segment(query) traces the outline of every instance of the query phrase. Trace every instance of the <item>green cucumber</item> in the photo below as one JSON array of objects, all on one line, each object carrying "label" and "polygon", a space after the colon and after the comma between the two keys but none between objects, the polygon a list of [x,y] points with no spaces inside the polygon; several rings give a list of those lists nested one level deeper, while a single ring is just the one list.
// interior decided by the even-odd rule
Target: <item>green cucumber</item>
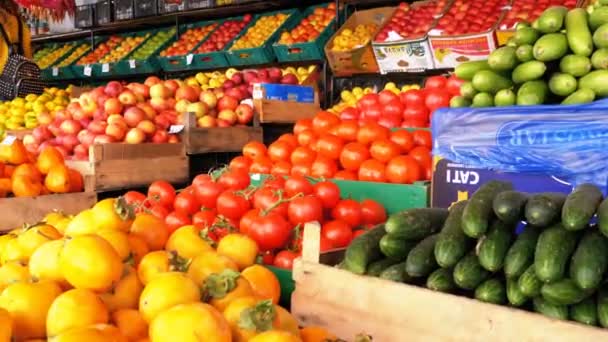
[{"label": "green cucumber", "polygon": [[555,305],[548,302],[541,297],[533,298],[533,305],[535,311],[548,317],[563,320],[568,320],[568,307],[563,305]]},{"label": "green cucumber", "polygon": [[539,37],[539,33],[536,29],[529,27],[526,27],[516,30],[515,35],[514,33],[513,39],[518,46],[529,45],[533,45]]},{"label": "green cucumber", "polygon": [[436,243],[434,252],[437,263],[442,267],[452,267],[463,257],[472,246],[473,240],[464,234],[461,227],[461,221],[464,208],[468,202],[466,201],[462,201],[453,205],[450,209],[449,215],[445,222],[443,227],[439,235]]},{"label": "green cucumber", "polygon": [[494,199],[498,193],[512,189],[512,184],[505,182],[492,180],[482,185],[471,197],[463,212],[462,221],[462,229],[467,236],[474,238],[478,238],[484,234],[487,230],[492,213],[492,204]]},{"label": "green cucumber", "polygon": [[528,223],[534,226],[541,227],[547,226],[556,221],[560,218],[562,207],[566,198],[566,194],[556,193],[539,193],[531,196],[528,200],[525,209],[525,216]]},{"label": "green cucumber", "polygon": [[529,298],[521,292],[518,282],[518,278],[507,278],[506,283],[506,293],[508,301],[512,306],[518,307],[523,305]]},{"label": "green cucumber", "polygon": [[585,291],[578,287],[572,279],[565,278],[555,282],[544,284],[541,289],[541,294],[543,298],[551,304],[560,305],[572,305],[580,302],[592,293],[588,291]]},{"label": "green cucumber", "polygon": [[522,274],[518,280],[519,290],[526,296],[531,297],[535,297],[539,295],[543,284],[541,280],[536,276],[535,269],[534,265],[530,265],[526,271]]},{"label": "green cucumber", "polygon": [[547,68],[544,62],[534,60],[530,60],[519,65],[514,69],[511,76],[514,83],[519,84],[529,81],[540,79],[544,74]]},{"label": "green cucumber", "polygon": [[489,70],[482,70],[473,75],[472,83],[475,89],[480,92],[484,92],[494,94],[502,89],[510,88],[512,84],[511,80],[493,71]]},{"label": "green cucumber", "polygon": [[521,85],[517,93],[517,105],[524,106],[535,105],[539,105],[544,103],[546,99],[549,90],[547,84],[542,80],[534,80],[532,81],[528,81]]},{"label": "green cucumber", "polygon": [[489,277],[490,273],[481,266],[477,257],[472,251],[459,261],[456,265],[453,272],[453,278],[456,285],[461,288],[469,290],[473,290],[482,282]]},{"label": "green cucumber", "polygon": [[569,46],[572,51],[577,55],[590,56],[594,49],[594,45],[591,33],[588,26],[587,13],[584,8],[577,8],[568,11],[565,20],[566,33]]},{"label": "green cucumber", "polygon": [[533,264],[536,245],[540,234],[540,230],[533,227],[527,226],[521,234],[520,233],[515,241],[509,249],[505,258],[504,267],[504,272],[507,277],[520,277],[528,267]]},{"label": "green cucumber", "polygon": [[596,69],[608,69],[608,48],[597,49],[592,55],[591,58],[591,62],[592,66]]},{"label": "green cucumber", "polygon": [[397,237],[409,240],[420,240],[439,231],[443,225],[449,213],[447,209],[431,208],[418,208],[407,210],[393,214],[386,220],[385,227],[387,233]]},{"label": "green cucumber", "polygon": [[554,73],[549,80],[549,88],[552,93],[556,95],[564,97],[568,96],[574,92],[577,88],[577,81],[575,77],[569,74],[565,73]]},{"label": "green cucumber", "polygon": [[561,33],[549,33],[551,34],[546,34],[539,38],[535,43],[533,47],[533,53],[535,59],[543,62],[555,61],[560,59],[566,55],[568,51],[568,42],[565,34]]},{"label": "green cucumber", "polygon": [[576,187],[572,193],[568,195],[563,206],[561,218],[564,228],[571,230],[581,230],[585,228],[597,210],[602,200],[602,193],[595,185],[589,184],[583,184]]},{"label": "green cucumber", "polygon": [[567,7],[561,6],[552,6],[544,11],[537,20],[538,30],[543,33],[552,33],[560,31],[562,29],[566,15],[568,11]]},{"label": "green cucumber", "polygon": [[576,246],[577,240],[577,234],[573,232],[564,229],[560,223],[543,231],[540,235],[536,246],[534,259],[535,273],[541,281],[548,283],[556,281],[564,277],[568,262]]},{"label": "green cucumber", "polygon": [[413,279],[405,272],[405,264],[406,263],[402,262],[397,264],[392,265],[385,269],[379,274],[379,278],[396,282],[409,282]]},{"label": "green cucumber", "polygon": [[501,221],[508,222],[518,222],[523,218],[525,205],[528,198],[527,194],[515,191],[505,191],[500,193],[494,198],[493,207],[494,212]]},{"label": "green cucumber", "polygon": [[575,55],[570,54],[565,56],[561,59],[559,64],[561,72],[569,74],[576,77],[581,77],[585,75],[590,72],[592,67],[592,63],[588,57]]},{"label": "green cucumber", "polygon": [[478,286],[475,290],[474,294],[476,299],[485,302],[495,304],[503,304],[507,302],[505,284],[496,278],[492,278],[485,281]]},{"label": "green cucumber", "polygon": [[570,265],[570,276],[579,287],[584,290],[593,290],[598,288],[608,267],[608,240],[599,232],[594,230],[586,232],[580,241],[572,257]]},{"label": "green cucumber", "polygon": [[595,299],[592,297],[588,297],[579,303],[572,305],[570,309],[570,318],[575,321],[584,324],[592,326],[597,326],[597,309]]},{"label": "green cucumber", "polygon": [[513,69],[517,65],[516,50],[514,47],[504,46],[497,49],[490,53],[487,61],[491,69],[498,71],[505,71]]},{"label": "green cucumber", "polygon": [[525,44],[517,47],[516,52],[516,56],[519,61],[523,63],[523,62],[527,62],[533,60],[534,56],[533,55],[533,46],[529,44]]},{"label": "green cucumber", "polygon": [[604,97],[608,96],[608,70],[595,70],[590,72],[586,75],[580,78],[579,83],[579,88],[587,88],[593,90],[594,94],[600,97]]},{"label": "green cucumber", "polygon": [[486,60],[481,61],[475,61],[465,62],[458,65],[455,69],[455,73],[458,78],[463,80],[470,81],[472,80],[474,75],[478,72],[482,70],[489,70],[490,66]]},{"label": "green cucumber", "polygon": [[426,284],[427,288],[435,291],[444,292],[449,292],[453,290],[456,286],[453,279],[453,273],[451,269],[447,268],[440,268],[431,273],[427,279]]},{"label": "green cucumber", "polygon": [[433,272],[438,266],[434,254],[435,245],[439,235],[435,234],[428,237],[418,243],[410,252],[407,257],[405,264],[405,270],[411,277],[421,277],[426,276]]},{"label": "green cucumber", "polygon": [[603,24],[595,30],[593,34],[593,42],[596,48],[604,48],[608,47],[608,24]]},{"label": "green cucumber", "polygon": [[597,307],[597,315],[599,324],[601,327],[608,328],[608,288],[603,288],[598,291],[596,303]]},{"label": "green cucumber", "polygon": [[385,234],[382,238],[379,243],[380,250],[386,257],[391,258],[397,260],[405,260],[408,254],[411,250],[417,243],[417,242],[396,237],[390,234]]},{"label": "green cucumber", "polygon": [[590,89],[583,88],[574,92],[561,102],[561,104],[566,105],[572,105],[589,103],[595,100],[595,92]]},{"label": "green cucumber", "polygon": [[395,260],[390,258],[386,258],[381,260],[373,262],[367,267],[366,275],[377,277],[381,274],[380,273],[389,267],[396,264],[400,262],[399,260]]},{"label": "green cucumber", "polygon": [[478,252],[479,263],[487,270],[493,272],[499,271],[504,266],[504,260],[512,241],[514,232],[514,225],[497,220],[492,223],[484,239],[480,241]]},{"label": "green cucumber", "polygon": [[494,98],[492,94],[485,92],[480,92],[476,94],[475,95],[472,100],[471,107],[476,108],[486,107],[490,107],[494,106]]},{"label": "green cucumber", "polygon": [[461,95],[466,98],[470,100],[472,100],[477,93],[478,93],[476,89],[473,87],[472,82],[468,81],[470,82],[465,82],[461,85],[460,90]]},{"label": "green cucumber", "polygon": [[355,238],[348,247],[345,252],[344,265],[345,269],[357,274],[364,274],[367,268],[370,263],[379,260],[382,256],[379,246],[379,243],[382,237],[386,234],[384,225],[379,225],[363,234]]},{"label": "green cucumber", "polygon": [[604,236],[608,237],[608,198],[607,198],[602,201],[597,210],[598,222],[598,227],[600,231]]},{"label": "green cucumber", "polygon": [[589,14],[589,23],[590,29],[594,31],[601,26],[606,23],[608,23],[608,7],[599,7],[594,9],[594,11]]},{"label": "green cucumber", "polygon": [[511,89],[502,89],[495,94],[494,101],[494,105],[498,107],[503,106],[512,106],[516,104],[516,96],[515,92]]}]

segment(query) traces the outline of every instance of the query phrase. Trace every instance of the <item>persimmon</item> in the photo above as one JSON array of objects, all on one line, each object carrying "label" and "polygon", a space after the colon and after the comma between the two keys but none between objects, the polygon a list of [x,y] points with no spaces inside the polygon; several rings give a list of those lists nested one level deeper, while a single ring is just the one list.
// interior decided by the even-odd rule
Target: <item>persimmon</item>
[{"label": "persimmon", "polygon": [[134,309],[121,309],[112,313],[111,320],[125,337],[131,341],[136,341],[147,337],[148,333],[148,326],[139,311]]},{"label": "persimmon", "polygon": [[22,176],[13,176],[12,181],[12,191],[15,197],[34,197],[40,195],[42,190],[42,185],[40,182],[36,182],[35,180],[28,176],[20,175]]},{"label": "persimmon", "polygon": [[13,336],[13,321],[8,311],[2,308],[0,308],[0,341],[11,341]]},{"label": "persimmon", "polygon": [[278,330],[270,330],[257,335],[248,341],[253,342],[301,342],[301,339],[297,336],[293,334],[286,331]]},{"label": "persimmon", "polygon": [[127,204],[123,197],[117,198],[109,198],[98,202],[93,206],[92,210],[95,217],[95,225],[101,229],[113,229],[128,232],[135,217],[134,209],[131,205]]},{"label": "persimmon", "polygon": [[247,235],[233,233],[225,236],[221,239],[217,247],[217,252],[222,255],[226,256],[235,261],[239,268],[240,271],[254,264],[259,250],[256,242]]},{"label": "persimmon", "polygon": [[15,168],[11,176],[13,180],[18,176],[23,176],[30,177],[33,181],[38,182],[42,182],[42,175],[35,165],[31,163],[25,163],[17,166]]},{"label": "persimmon", "polygon": [[211,274],[206,280],[204,284],[204,290],[211,299],[210,304],[221,312],[224,311],[230,302],[238,298],[255,295],[249,282],[236,271],[230,269],[226,269],[220,273]]},{"label": "persimmon", "polygon": [[44,184],[46,188],[50,191],[54,193],[67,193],[71,190],[70,180],[70,176],[68,168],[62,164],[58,164],[52,166],[49,170],[45,178]]},{"label": "persimmon", "polygon": [[23,164],[29,162],[30,156],[21,140],[17,139],[12,144],[8,145],[0,144],[0,161],[10,164],[17,165]]},{"label": "persimmon", "polygon": [[336,336],[330,333],[325,329],[320,327],[314,326],[310,326],[300,329],[300,335],[303,342],[322,342],[334,340],[336,339]]},{"label": "persimmon", "polygon": [[176,305],[182,304],[195,303],[201,301],[201,293],[198,285],[183,273],[179,272],[170,272],[159,275],[150,281],[144,288],[139,299],[139,309],[145,321],[149,323],[158,315],[162,312]]},{"label": "persimmon", "polygon": [[202,235],[200,229],[192,225],[188,225],[177,229],[170,236],[166,244],[165,249],[170,252],[176,252],[181,257],[188,259],[194,258],[203,252],[212,251],[213,249],[208,241],[205,240]]},{"label": "persimmon", "polygon": [[125,261],[129,257],[131,252],[129,243],[128,238],[128,234],[122,231],[114,230],[106,230],[108,229],[96,232],[96,235],[101,237],[109,243],[110,243],[119,256],[122,261]]},{"label": "persimmon", "polygon": [[223,312],[224,317],[230,326],[232,332],[233,340],[237,342],[243,342],[248,341],[256,335],[272,328],[278,328],[278,321],[275,308],[270,300],[261,300],[253,295],[236,299],[230,302]]},{"label": "persimmon", "polygon": [[140,237],[132,234],[128,234],[127,237],[129,245],[130,250],[130,254],[129,259],[127,262],[131,264],[135,267],[137,267],[141,261],[144,256],[149,253],[149,249],[145,241]]},{"label": "persimmon", "polygon": [[12,284],[17,283],[24,282],[28,282],[31,280],[29,271],[27,265],[21,262],[9,262],[0,266],[0,293],[7,287]]},{"label": "persimmon", "polygon": [[208,304],[200,303],[191,303],[189,304],[177,305],[161,313],[151,322],[149,332],[151,341],[168,341],[195,342],[199,341],[203,338],[208,341],[221,342],[232,342],[232,335],[228,323],[217,310]]},{"label": "persimmon", "polygon": [[267,268],[263,266],[255,264],[244,269],[241,274],[244,278],[248,280],[254,292],[258,297],[271,300],[273,304],[278,304],[281,293],[280,283],[274,273]]},{"label": "persimmon", "polygon": [[163,249],[168,238],[168,231],[164,221],[150,214],[144,213],[137,214],[130,227],[130,233],[143,239],[151,251],[154,251]]},{"label": "persimmon", "polygon": [[10,178],[0,178],[0,198],[3,198],[8,196],[12,191],[12,183]]},{"label": "persimmon", "polygon": [[153,251],[143,256],[137,268],[138,277],[145,286],[147,284],[152,280],[159,275],[170,272],[175,271],[185,272],[190,264],[190,260],[179,257],[176,253],[162,250],[160,251]]},{"label": "persimmon", "polygon": [[94,292],[83,289],[72,289],[58,296],[49,308],[47,318],[47,336],[55,336],[75,328],[87,327],[93,324],[101,324],[109,322],[109,314],[107,309],[103,302]]},{"label": "persimmon", "polygon": [[63,275],[59,263],[59,256],[61,253],[65,240],[54,240],[45,243],[35,250],[31,256],[29,262],[29,272],[34,279],[47,280],[54,280],[64,288],[68,287],[68,284]]},{"label": "persimmon", "polygon": [[46,146],[40,153],[37,159],[36,164],[37,167],[40,172],[45,175],[48,174],[52,167],[59,165],[64,165],[64,159],[62,154],[55,147],[51,146]]},{"label": "persimmon", "polygon": [[69,192],[82,192],[84,189],[84,181],[83,177],[80,172],[74,169],[68,168],[70,185],[70,189]]},{"label": "persimmon", "polygon": [[22,232],[17,238],[18,242],[21,247],[23,252],[27,256],[28,260],[34,252],[36,250],[43,244],[50,241],[59,239],[62,237],[61,233],[52,226],[44,223],[41,223],[29,226],[26,226]]},{"label": "persimmon", "polygon": [[110,313],[124,309],[136,309],[138,306],[138,299],[143,289],[143,285],[139,279],[136,270],[130,266],[125,266],[123,272],[121,279],[114,285],[110,291],[100,295],[100,297],[104,302]]},{"label": "persimmon", "polygon": [[219,273],[227,269],[238,271],[238,265],[233,260],[214,251],[208,251],[210,252],[205,252],[193,259],[188,268],[187,275],[194,280],[196,284],[202,286],[210,275],[215,273]]}]

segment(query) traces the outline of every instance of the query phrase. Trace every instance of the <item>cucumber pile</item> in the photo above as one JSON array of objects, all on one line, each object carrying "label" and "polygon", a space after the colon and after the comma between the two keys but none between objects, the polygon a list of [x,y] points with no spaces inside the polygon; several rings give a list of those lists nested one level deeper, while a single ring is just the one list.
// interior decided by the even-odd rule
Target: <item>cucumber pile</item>
[{"label": "cucumber pile", "polygon": [[518,24],[514,35],[506,45],[493,51],[485,61],[474,61],[461,64],[454,70],[457,76],[466,81],[461,88],[461,96],[454,97],[450,103],[450,107],[479,107],[550,104],[582,104],[608,96],[608,0],[601,0],[586,10],[582,8],[568,9],[562,6],[549,7],[531,26],[525,23]]},{"label": "cucumber pile", "polygon": [[[584,184],[577,187],[568,195],[553,193],[528,194],[514,191],[510,182],[491,181],[486,183],[466,201],[455,203],[449,210],[432,208],[409,209],[390,216],[386,223],[356,238],[347,249],[341,267],[355,273],[426,287],[432,290],[467,296],[489,303],[507,305],[537,312],[553,318],[576,321],[584,324],[608,328],[608,199],[603,199],[600,190],[594,185]],[[515,231],[521,221],[525,223],[523,231]],[[597,224],[590,223],[597,214]]]}]

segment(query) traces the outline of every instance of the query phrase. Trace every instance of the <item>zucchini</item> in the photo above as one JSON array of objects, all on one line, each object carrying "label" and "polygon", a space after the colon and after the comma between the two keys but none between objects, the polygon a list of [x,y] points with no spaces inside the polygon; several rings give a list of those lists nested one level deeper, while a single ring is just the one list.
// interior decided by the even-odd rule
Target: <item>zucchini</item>
[{"label": "zucchini", "polygon": [[494,304],[503,304],[507,302],[505,286],[503,282],[496,278],[492,278],[485,281],[481,284],[475,289],[475,298],[481,301]]},{"label": "zucchini", "polygon": [[504,272],[507,277],[518,277],[534,262],[534,254],[538,238],[540,234],[540,230],[530,226],[527,226],[521,234],[517,237],[515,241],[509,249],[505,258],[504,265]]},{"label": "zucchini", "polygon": [[479,238],[486,232],[493,210],[492,206],[494,198],[498,195],[498,193],[512,189],[512,184],[505,182],[492,180],[486,183],[479,188],[471,197],[464,210],[462,218],[462,228],[465,234],[473,238]]},{"label": "zucchini", "polygon": [[347,248],[345,252],[344,265],[344,269],[357,274],[364,274],[368,265],[372,262],[379,260],[382,256],[379,246],[379,243],[382,237],[386,234],[384,225],[379,225],[363,234],[355,238]]},{"label": "zucchini", "polygon": [[420,240],[439,231],[442,227],[448,215],[448,209],[430,208],[417,208],[407,210],[391,215],[387,220],[385,224],[386,232],[396,237],[411,240]]},{"label": "zucchini", "polygon": [[568,320],[568,307],[563,305],[555,305],[548,302],[541,297],[533,298],[533,305],[535,311],[549,317],[564,320]]},{"label": "zucchini", "polygon": [[506,293],[508,301],[512,306],[518,307],[523,305],[528,299],[528,297],[522,293],[519,287],[518,279],[514,278],[507,278],[506,283]]},{"label": "zucchini", "polygon": [[453,205],[450,209],[449,214],[440,233],[436,243],[434,252],[437,263],[442,267],[453,267],[467,252],[472,246],[473,240],[466,236],[462,230],[461,224],[462,214],[467,203],[467,201],[462,201]]},{"label": "zucchini", "polygon": [[456,285],[461,288],[469,290],[473,290],[482,282],[489,277],[490,273],[481,266],[475,253],[471,252],[458,262],[455,267],[453,273],[453,278]]},{"label": "zucchini", "polygon": [[516,191],[503,191],[494,198],[493,205],[493,209],[496,216],[501,220],[505,222],[517,222],[524,218],[524,210],[528,197],[528,195],[524,193]]},{"label": "zucchini", "polygon": [[544,284],[541,289],[541,294],[543,298],[551,304],[560,305],[572,305],[580,302],[591,294],[591,292],[580,289],[572,279],[565,278],[552,283]]},{"label": "zucchini", "polygon": [[570,318],[575,321],[584,324],[593,326],[597,326],[597,309],[595,300],[593,297],[589,297],[578,303],[571,306],[570,311]]},{"label": "zucchini", "polygon": [[512,241],[514,230],[513,224],[506,223],[496,219],[492,224],[487,234],[480,244],[478,252],[479,263],[487,270],[493,272],[500,270],[503,266],[504,260]]},{"label": "zucchini", "polygon": [[582,238],[575,251],[570,264],[570,276],[579,287],[584,290],[594,290],[599,286],[608,267],[608,240],[599,232],[594,230],[586,233]]},{"label": "zucchini", "polygon": [[447,268],[440,268],[431,273],[428,278],[426,282],[426,286],[430,289],[435,291],[444,292],[449,292],[453,290],[456,286],[453,279],[453,273],[451,269]]},{"label": "zucchini", "polygon": [[384,258],[386,259],[379,260],[371,263],[367,268],[367,270],[365,274],[371,276],[378,277],[382,271],[383,271],[387,268],[400,262],[399,260],[389,259],[391,258]]},{"label": "zucchini", "polygon": [[534,263],[535,267],[535,272],[539,279],[545,283],[556,281],[564,277],[567,264],[576,246],[577,240],[577,233],[565,230],[560,223],[543,231],[540,235],[536,246]]},{"label": "zucchini", "polygon": [[391,258],[397,260],[405,260],[408,254],[411,250],[417,243],[416,241],[402,239],[394,236],[390,234],[385,234],[381,239],[379,243],[380,250],[386,257]]},{"label": "zucchini", "polygon": [[388,280],[396,282],[408,282],[412,280],[406,273],[404,267],[406,263],[402,262],[390,266],[384,270],[379,274],[379,278]]},{"label": "zucchini", "polygon": [[608,237],[608,198],[607,198],[603,200],[598,208],[597,212],[598,220],[598,226],[600,231],[604,236]]},{"label": "zucchini", "polygon": [[597,298],[597,316],[600,327],[608,328],[608,288],[603,288],[598,291]]},{"label": "zucchini", "polygon": [[570,230],[581,230],[586,227],[598,208],[602,200],[602,193],[595,185],[589,184],[583,184],[576,187],[572,193],[568,195],[563,206],[561,215],[562,223],[565,229]]},{"label": "zucchini", "polygon": [[407,274],[413,277],[420,277],[427,276],[437,268],[437,265],[434,254],[434,250],[438,235],[436,234],[428,237],[418,243],[410,252],[407,257],[405,264],[405,270]]},{"label": "zucchini", "polygon": [[566,195],[559,193],[540,193],[531,196],[528,200],[525,207],[525,216],[528,223],[534,226],[540,227],[544,227],[548,226],[556,221],[560,218],[562,207],[566,199]]},{"label": "zucchini", "polygon": [[526,270],[520,277],[518,281],[519,288],[522,293],[526,296],[531,297],[535,297],[539,295],[541,291],[542,285],[542,281],[538,278],[536,274],[534,265],[530,265]]}]

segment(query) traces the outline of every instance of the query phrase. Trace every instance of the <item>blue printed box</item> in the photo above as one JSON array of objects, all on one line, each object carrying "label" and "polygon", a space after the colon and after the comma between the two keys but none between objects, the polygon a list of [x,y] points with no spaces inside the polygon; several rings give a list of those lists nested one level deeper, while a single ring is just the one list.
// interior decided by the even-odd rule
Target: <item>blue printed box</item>
[{"label": "blue printed box", "polygon": [[264,83],[262,84],[254,84],[253,97],[254,100],[266,100],[287,101],[303,103],[315,103],[315,93],[313,87],[298,85],[276,84],[268,84]]}]

